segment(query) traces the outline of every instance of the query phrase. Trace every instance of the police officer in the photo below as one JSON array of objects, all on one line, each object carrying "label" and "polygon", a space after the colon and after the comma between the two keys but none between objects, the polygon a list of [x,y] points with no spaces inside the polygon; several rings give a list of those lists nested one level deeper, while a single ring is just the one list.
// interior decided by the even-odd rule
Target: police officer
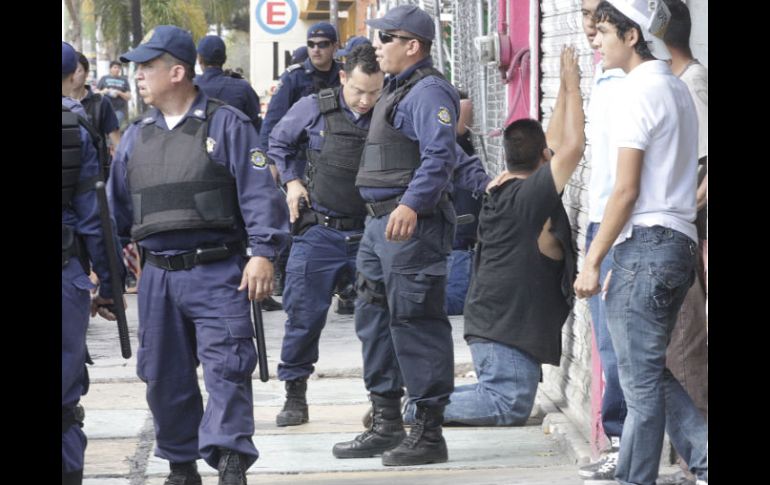
[{"label": "police officer", "polygon": [[199,42],[197,48],[198,55],[197,60],[203,72],[195,78],[195,82],[207,96],[218,99],[240,110],[250,118],[258,133],[262,122],[260,114],[260,101],[258,95],[246,80],[225,74],[222,68],[227,58],[225,45],[222,39],[215,35],[209,35],[202,38]]},{"label": "police officer", "polygon": [[[287,189],[287,201],[295,235],[288,262],[284,300],[287,315],[278,378],[286,382],[286,403],[276,419],[277,426],[299,425],[308,421],[308,408],[306,400],[307,379],[318,359],[319,338],[325,323],[333,292],[342,279],[352,280],[358,246],[357,240],[364,228],[365,204],[354,184],[373,108],[382,89],[383,77],[371,45],[365,45],[354,50],[348,57],[340,76],[342,86],[323,90],[298,101],[271,132],[268,155],[276,164]],[[297,161],[305,158],[301,148],[307,143],[308,166]],[[300,211],[301,199],[308,207]],[[308,179],[307,189],[304,182],[305,171]]]},{"label": "police officer", "polygon": [[[147,399],[155,423],[156,455],[169,461],[171,470],[165,484],[202,483],[194,462],[200,457],[219,471],[219,485],[245,484],[245,471],[259,456],[251,438],[254,432],[251,376],[257,361],[249,300],[261,300],[272,291],[272,261],[288,239],[286,207],[265,162],[257,157],[257,134],[250,119],[240,111],[208,97],[193,84],[196,49],[190,34],[174,26],[156,26],[149,40],[121,57],[122,62],[135,61],[137,87],[145,102],[153,107],[130,125],[124,135],[113,163],[110,187],[120,234],[130,234],[143,249],[146,261],[138,291],[140,345],[137,352],[137,374],[147,385]],[[209,398],[204,411],[195,368],[200,361]]]},{"label": "police officer", "polygon": [[[301,64],[290,65],[281,77],[275,92],[270,101],[260,134],[260,156],[265,157],[269,146],[269,136],[275,126],[295,103],[301,98],[314,93],[318,93],[322,89],[340,86],[339,75],[342,66],[332,58],[336,47],[337,35],[335,28],[327,22],[320,22],[311,26],[307,32],[307,40],[308,58]],[[288,250],[281,255],[277,267],[276,290],[274,295],[281,295],[283,291],[285,275],[285,268],[288,257]],[[272,165],[273,161],[267,160]]]},{"label": "police officer", "polygon": [[[104,238],[100,228],[99,210],[93,184],[99,180],[100,168],[95,141],[84,126],[86,113],[78,102],[68,97],[76,83],[74,74],[78,63],[76,52],[70,44],[62,41],[62,296],[62,484],[81,484],[82,480],[86,439],[82,429],[84,412],[78,401],[88,390],[88,376],[86,368],[86,332],[90,316],[98,314],[109,321],[117,318],[103,306],[113,302]],[[91,299],[89,291],[95,287],[88,277],[91,264],[101,281],[98,293]]]},{"label": "police officer", "polygon": [[[455,128],[459,107],[458,93],[433,66],[429,51],[435,32],[433,19],[417,6],[401,5],[388,11],[384,17],[366,22],[379,31],[374,43],[381,69],[391,75],[375,108],[356,182],[367,205],[366,227],[356,260],[358,275],[355,321],[357,333],[363,344],[364,380],[374,407],[373,426],[353,440],[336,444],[332,453],[339,458],[369,457],[382,454],[383,465],[412,465],[447,462],[447,448],[442,432],[443,409],[453,389],[453,345],[450,326],[444,306],[447,262],[455,226],[455,212],[448,194],[451,174],[457,163]],[[399,407],[404,384],[412,401],[417,405],[416,424],[406,439]]]}]

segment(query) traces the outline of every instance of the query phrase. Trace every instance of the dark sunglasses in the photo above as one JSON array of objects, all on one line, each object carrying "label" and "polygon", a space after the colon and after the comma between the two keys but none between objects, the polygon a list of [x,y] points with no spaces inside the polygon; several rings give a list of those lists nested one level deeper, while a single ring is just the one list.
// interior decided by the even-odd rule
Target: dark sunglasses
[{"label": "dark sunglasses", "polygon": [[316,46],[321,49],[325,49],[331,46],[332,42],[328,40],[324,40],[322,41],[316,42],[309,40],[308,40],[306,45],[310,49],[312,49],[316,47]]},{"label": "dark sunglasses", "polygon": [[416,38],[403,36],[390,33],[380,30],[378,34],[379,39],[382,44],[386,44],[392,42],[396,38],[407,40],[417,40]]}]

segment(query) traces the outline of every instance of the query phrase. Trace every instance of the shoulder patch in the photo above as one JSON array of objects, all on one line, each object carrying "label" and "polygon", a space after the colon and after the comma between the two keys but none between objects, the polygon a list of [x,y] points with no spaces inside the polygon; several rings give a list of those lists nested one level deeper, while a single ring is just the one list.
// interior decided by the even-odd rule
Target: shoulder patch
[{"label": "shoulder patch", "polygon": [[286,72],[291,72],[296,70],[302,68],[302,64],[301,63],[297,63],[291,65],[286,68]]},{"label": "shoulder patch", "polygon": [[438,111],[437,116],[438,122],[444,125],[450,126],[452,121],[451,116],[449,111],[445,106],[441,106]]},{"label": "shoulder patch", "polygon": [[262,151],[257,148],[250,150],[250,160],[254,168],[260,170],[264,170],[267,165],[267,157]]},{"label": "shoulder patch", "polygon": [[216,145],[216,141],[211,137],[207,137],[206,142],[206,148],[208,153],[212,153],[213,152]]}]

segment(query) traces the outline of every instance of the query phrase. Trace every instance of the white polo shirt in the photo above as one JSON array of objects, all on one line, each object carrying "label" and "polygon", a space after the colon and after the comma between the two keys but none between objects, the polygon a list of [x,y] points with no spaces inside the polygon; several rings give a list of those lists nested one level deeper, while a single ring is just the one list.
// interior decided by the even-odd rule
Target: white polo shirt
[{"label": "white polo shirt", "polygon": [[699,124],[698,158],[701,158],[708,155],[708,70],[696,60],[693,60],[679,77],[687,86],[692,96],[695,106]]},{"label": "white polo shirt", "polygon": [[[634,148],[644,151],[640,183],[640,192],[631,216],[614,244],[619,244],[631,236],[633,225],[648,226],[660,225],[682,232],[694,241],[698,240],[694,222],[696,215],[697,152],[698,146],[698,123],[695,107],[686,84],[673,75],[667,63],[659,60],[645,61],[627,74],[611,114],[611,144],[617,148]],[[617,164],[611,164],[612,180],[616,180]]]},{"label": "white polo shirt", "polygon": [[589,221],[598,223],[602,221],[606,205],[614,184],[614,178],[610,167],[617,163],[617,152],[610,154],[609,113],[610,109],[622,83],[622,79],[626,76],[625,72],[619,68],[604,70],[600,62],[596,68],[587,111],[588,117],[586,132],[591,149],[590,165],[591,169],[588,189],[589,207]]}]

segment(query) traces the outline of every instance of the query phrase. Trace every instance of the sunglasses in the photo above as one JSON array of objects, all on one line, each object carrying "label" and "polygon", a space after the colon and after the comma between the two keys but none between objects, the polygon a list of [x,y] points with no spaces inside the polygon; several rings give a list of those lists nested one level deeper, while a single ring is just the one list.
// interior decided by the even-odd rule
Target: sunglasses
[{"label": "sunglasses", "polygon": [[325,49],[331,46],[332,42],[328,40],[324,40],[322,41],[316,42],[309,40],[308,40],[306,45],[310,49],[317,47],[321,49]]},{"label": "sunglasses", "polygon": [[390,33],[380,30],[378,34],[379,39],[382,44],[386,44],[392,42],[396,38],[407,40],[417,40],[416,38],[403,36]]}]

